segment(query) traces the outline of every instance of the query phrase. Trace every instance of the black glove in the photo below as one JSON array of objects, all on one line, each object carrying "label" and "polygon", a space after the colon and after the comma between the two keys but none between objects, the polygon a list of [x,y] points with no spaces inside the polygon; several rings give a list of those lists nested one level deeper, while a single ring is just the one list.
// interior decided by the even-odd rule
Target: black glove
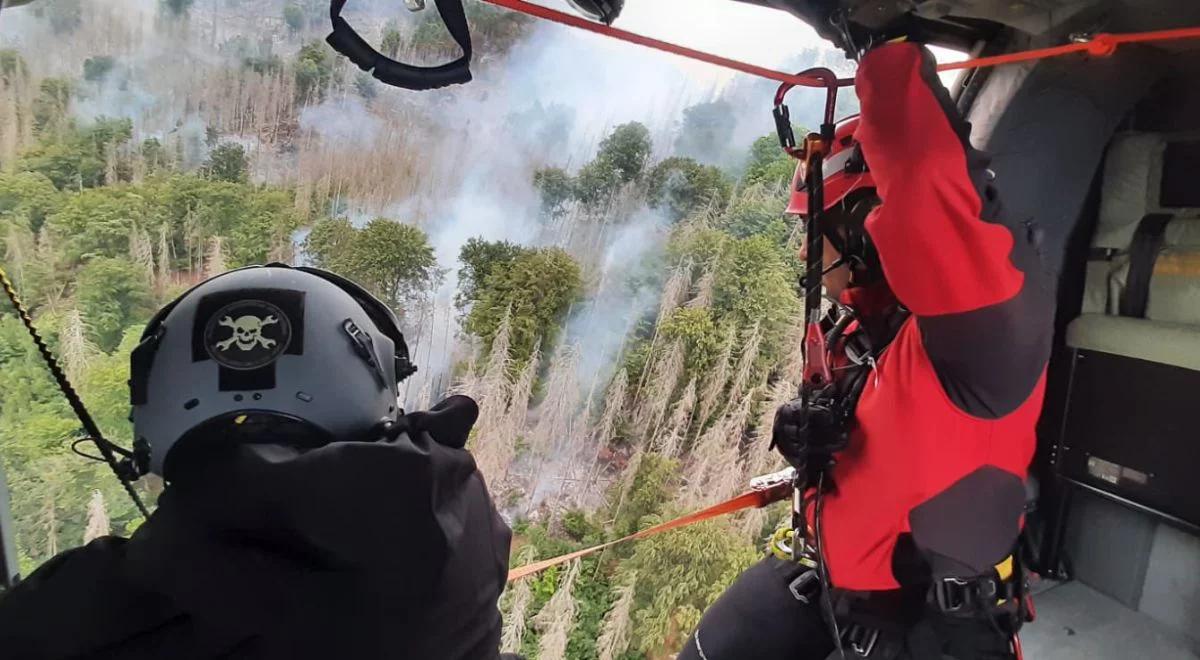
[{"label": "black glove", "polygon": [[833,453],[845,447],[845,430],[830,407],[822,403],[822,397],[818,396],[812,401],[807,402],[802,398],[796,398],[783,405],[776,411],[772,433],[772,448],[776,448],[789,464],[806,475],[809,483],[815,483],[819,473],[831,466]]},{"label": "black glove", "polygon": [[411,412],[407,416],[408,428],[414,432],[425,431],[439,444],[453,448],[460,449],[464,447],[469,437],[470,432],[478,418],[479,408],[473,399],[464,395],[453,395],[436,404],[428,411]]}]

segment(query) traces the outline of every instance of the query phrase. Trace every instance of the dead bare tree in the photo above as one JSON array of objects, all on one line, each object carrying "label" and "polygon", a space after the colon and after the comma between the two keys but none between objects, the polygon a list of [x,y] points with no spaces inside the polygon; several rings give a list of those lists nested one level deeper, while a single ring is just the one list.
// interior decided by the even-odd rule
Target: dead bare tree
[{"label": "dead bare tree", "polygon": [[573,595],[574,584],[580,570],[580,562],[577,558],[570,565],[560,580],[556,591],[547,604],[531,621],[541,631],[538,656],[539,660],[565,660],[567,645],[577,610]]}]

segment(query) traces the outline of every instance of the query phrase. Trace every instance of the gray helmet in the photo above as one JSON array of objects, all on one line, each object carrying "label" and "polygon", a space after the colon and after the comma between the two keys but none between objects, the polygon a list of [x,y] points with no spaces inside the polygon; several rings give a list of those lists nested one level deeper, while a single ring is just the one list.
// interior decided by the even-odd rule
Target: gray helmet
[{"label": "gray helmet", "polygon": [[130,391],[136,455],[141,468],[167,478],[187,461],[180,457],[220,442],[292,441],[320,445],[331,441],[367,439],[392,427],[400,413],[397,384],[416,370],[409,360],[407,347],[392,311],[358,285],[326,271],[272,264],[229,271],[199,284],[165,307],[150,321],[131,357]]}]

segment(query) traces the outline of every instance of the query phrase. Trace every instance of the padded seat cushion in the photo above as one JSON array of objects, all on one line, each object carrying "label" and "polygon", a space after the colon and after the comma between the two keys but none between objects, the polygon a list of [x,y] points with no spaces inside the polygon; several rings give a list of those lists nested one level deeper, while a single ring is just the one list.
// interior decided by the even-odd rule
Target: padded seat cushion
[{"label": "padded seat cushion", "polygon": [[1072,321],[1067,331],[1067,344],[1074,348],[1092,350],[1200,371],[1200,330],[1193,324],[1157,321],[1099,314],[1084,314]]}]

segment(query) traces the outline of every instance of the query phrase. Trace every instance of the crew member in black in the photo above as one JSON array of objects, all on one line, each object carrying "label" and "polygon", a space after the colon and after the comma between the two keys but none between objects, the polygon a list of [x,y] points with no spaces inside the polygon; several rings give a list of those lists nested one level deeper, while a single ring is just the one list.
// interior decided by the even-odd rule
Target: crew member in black
[{"label": "crew member in black", "polygon": [[455,395],[427,411],[404,414],[397,403],[398,382],[413,372],[403,338],[390,311],[355,284],[324,271],[275,265],[237,270],[212,278],[184,294],[150,322],[132,358],[131,395],[136,449],[146,467],[167,482],[153,515],[128,538],[104,537],[53,558],[0,599],[0,657],[24,660],[80,658],[413,659],[477,660],[498,657],[501,620],[496,604],[506,580],[511,532],[495,508],[465,443],[479,411],[472,399]]}]

